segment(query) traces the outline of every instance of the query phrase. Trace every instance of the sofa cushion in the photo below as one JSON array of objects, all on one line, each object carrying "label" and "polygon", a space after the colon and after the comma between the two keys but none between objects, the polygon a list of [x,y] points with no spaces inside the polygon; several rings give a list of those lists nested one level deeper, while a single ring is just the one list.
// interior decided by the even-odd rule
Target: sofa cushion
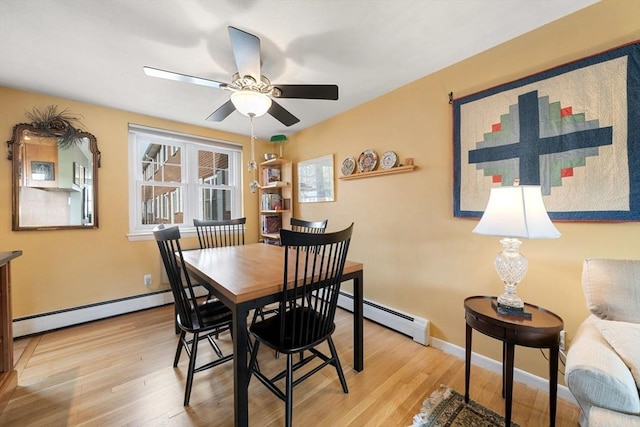
[{"label": "sofa cushion", "polygon": [[636,385],[640,390],[640,324],[636,324],[627,322],[611,321],[594,318],[596,326],[604,338],[625,363],[632,373]]},{"label": "sofa cushion", "polygon": [[620,413],[597,407],[592,407],[589,413],[588,427],[610,427],[614,426],[635,427],[640,427],[640,417],[636,415],[632,415]]},{"label": "sofa cushion", "polygon": [[588,259],[583,263],[582,282],[588,308],[591,313],[602,319],[636,323],[640,323],[640,283],[640,260],[589,259]]}]

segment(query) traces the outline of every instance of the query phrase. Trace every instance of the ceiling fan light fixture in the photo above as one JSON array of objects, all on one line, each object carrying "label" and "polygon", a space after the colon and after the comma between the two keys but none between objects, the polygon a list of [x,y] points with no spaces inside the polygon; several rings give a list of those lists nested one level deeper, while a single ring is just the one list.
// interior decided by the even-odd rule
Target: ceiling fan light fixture
[{"label": "ceiling fan light fixture", "polygon": [[269,96],[259,92],[248,90],[239,90],[241,91],[236,91],[231,94],[231,100],[237,111],[246,116],[251,117],[259,117],[265,114],[271,106],[272,102]]}]

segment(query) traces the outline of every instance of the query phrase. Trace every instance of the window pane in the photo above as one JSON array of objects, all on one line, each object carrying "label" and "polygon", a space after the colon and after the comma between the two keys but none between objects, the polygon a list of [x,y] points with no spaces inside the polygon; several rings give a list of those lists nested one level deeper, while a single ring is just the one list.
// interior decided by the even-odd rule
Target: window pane
[{"label": "window pane", "polygon": [[181,187],[168,186],[141,185],[141,208],[142,216],[141,220],[142,224],[150,225],[161,224],[179,224],[183,223],[183,215],[184,209],[182,204]]},{"label": "window pane", "polygon": [[150,143],[142,144],[143,153],[141,161],[143,181],[170,182],[181,182],[182,178],[181,173],[181,151],[179,147]]},{"label": "window pane", "polygon": [[201,219],[208,220],[220,220],[231,219],[232,217],[231,191],[224,189],[202,188],[201,191],[201,204],[202,210],[201,215]]},{"label": "window pane", "polygon": [[229,154],[215,153],[211,151],[206,151],[198,150],[198,179],[200,184],[219,185],[229,185]]},{"label": "window pane", "polygon": [[193,218],[218,220],[240,217],[242,212],[241,163],[241,151],[238,146],[208,139],[159,130],[138,129],[135,125],[129,125],[130,155],[135,156],[130,163],[130,179],[131,199],[135,204],[130,205],[130,233],[148,233],[156,224],[176,224],[191,232]]}]

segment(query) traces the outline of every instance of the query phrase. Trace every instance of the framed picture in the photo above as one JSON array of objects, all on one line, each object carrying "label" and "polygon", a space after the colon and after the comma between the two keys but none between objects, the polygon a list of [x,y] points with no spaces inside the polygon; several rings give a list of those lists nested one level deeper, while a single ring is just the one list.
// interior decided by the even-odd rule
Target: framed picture
[{"label": "framed picture", "polygon": [[333,154],[324,156],[309,160],[303,161],[298,163],[298,200],[300,203],[323,202],[327,202],[334,201],[334,177]]},{"label": "framed picture", "polygon": [[522,185],[541,185],[545,205],[551,219],[583,221],[640,221],[640,102],[640,42],[630,44],[458,99],[453,101],[454,131],[454,217],[481,217],[492,187],[512,185],[516,178]]},{"label": "framed picture", "polygon": [[31,161],[31,180],[36,181],[55,181],[55,166],[54,162],[35,161]]}]

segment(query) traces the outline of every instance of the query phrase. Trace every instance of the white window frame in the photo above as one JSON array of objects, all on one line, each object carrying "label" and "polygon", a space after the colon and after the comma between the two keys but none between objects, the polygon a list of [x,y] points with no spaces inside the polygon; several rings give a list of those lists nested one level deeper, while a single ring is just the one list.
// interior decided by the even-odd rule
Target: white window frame
[{"label": "white window frame", "polygon": [[[179,225],[182,235],[187,236],[194,235],[193,219],[200,216],[200,188],[224,189],[230,191],[232,218],[242,217],[242,200],[243,196],[242,173],[242,145],[234,143],[137,125],[129,124],[129,231],[128,240],[153,240],[152,231],[155,224],[142,224],[142,209],[149,209],[148,205],[143,208],[141,197],[141,186],[150,182],[142,178],[142,145],[150,143],[163,144],[181,148],[181,161],[182,181],[169,183],[178,189],[178,198],[184,202],[183,223]],[[198,150],[208,150],[229,155],[229,185],[198,184]],[[160,213],[159,217],[173,217],[173,200],[169,199],[170,209],[160,200],[155,200],[155,211]],[[155,161],[154,169],[159,168],[161,155],[169,153],[160,149]],[[175,154],[174,148],[170,153]]]}]

